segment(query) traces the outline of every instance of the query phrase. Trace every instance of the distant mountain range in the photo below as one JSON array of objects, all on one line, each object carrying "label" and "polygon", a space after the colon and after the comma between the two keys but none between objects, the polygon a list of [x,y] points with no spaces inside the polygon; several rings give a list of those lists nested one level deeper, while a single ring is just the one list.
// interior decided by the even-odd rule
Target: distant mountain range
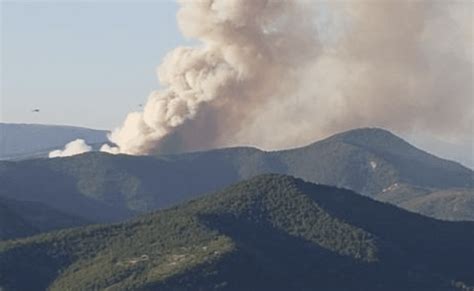
[{"label": "distant mountain range", "polygon": [[[5,290],[237,290],[288,290],[415,291],[474,290],[474,274],[471,269],[474,258],[474,223],[441,221],[422,216],[357,194],[352,191],[308,183],[288,176],[271,174],[259,176],[170,209],[139,217],[129,222],[107,226],[90,226],[44,234],[24,239],[0,243],[0,289]],[[128,161],[130,171],[139,171],[138,165],[168,163],[175,161],[90,154],[68,160],[77,163],[79,158],[105,161]],[[205,154],[196,154],[178,158],[189,161],[203,158]],[[380,168],[385,166],[383,161],[371,155],[367,171],[371,171],[370,161],[375,160]],[[270,165],[261,160],[250,158],[255,166]],[[123,173],[108,173],[108,168],[101,174],[124,178]],[[226,157],[237,150],[226,150],[218,157]],[[359,187],[376,191],[381,185],[366,188],[362,182]],[[342,140],[345,136],[338,136],[331,141]],[[253,151],[241,148],[248,156]],[[461,182],[453,178],[448,184]],[[197,176],[194,185],[199,185]],[[344,179],[348,184],[352,179]],[[452,164],[455,169],[463,170]]]},{"label": "distant mountain range", "polygon": [[169,207],[241,180],[265,173],[280,173],[302,178],[311,182],[346,188],[382,201],[389,202],[407,209],[441,219],[460,220],[474,220],[474,210],[473,171],[456,163],[438,158],[414,147],[386,130],[370,128],[345,132],[304,147],[285,151],[266,152],[253,148],[231,148],[186,154],[147,156],[110,155],[105,153],[93,152],[66,158],[25,160],[0,162],[0,196],[12,199],[38,202],[62,212],[94,222],[108,222],[124,220],[140,213]]},{"label": "distant mountain range", "polygon": [[0,160],[9,160],[47,157],[49,152],[62,147],[69,142],[78,138],[83,139],[89,144],[101,144],[107,141],[107,131],[69,126],[30,124],[0,123]]},{"label": "distant mountain range", "polygon": [[[110,141],[105,136],[110,132],[107,130],[98,130],[81,127],[57,125],[36,124],[0,123],[0,160],[16,160],[46,157],[50,151],[64,147],[65,144],[76,139],[83,139],[95,149],[99,149],[100,145]],[[418,147],[426,149],[431,153],[450,160],[458,161],[472,169],[474,166],[474,150],[472,141],[464,140],[458,144],[450,143],[436,138],[425,133],[419,133],[415,134],[407,135],[408,140],[413,141]]]}]

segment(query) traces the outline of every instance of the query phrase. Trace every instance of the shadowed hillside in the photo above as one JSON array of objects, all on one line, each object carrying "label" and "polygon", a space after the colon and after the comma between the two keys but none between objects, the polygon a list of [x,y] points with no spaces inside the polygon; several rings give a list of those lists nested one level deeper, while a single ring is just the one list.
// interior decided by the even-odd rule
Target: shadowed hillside
[{"label": "shadowed hillside", "polygon": [[17,201],[12,199],[0,198],[0,240],[3,240],[29,236],[35,234],[52,230],[90,224],[91,222],[84,219],[72,216],[61,212],[44,205],[42,203],[25,201]]},{"label": "shadowed hillside", "polygon": [[[474,220],[473,172],[457,163],[437,158],[414,147],[387,131],[379,129],[360,129],[339,134],[306,147],[283,151],[265,152],[251,148],[232,148],[176,155],[139,156],[113,155],[95,152],[66,158],[33,160],[0,163],[0,195],[22,200],[38,201],[65,212],[102,222],[124,219],[135,213],[168,207],[240,180],[264,173],[274,173],[289,174],[313,182],[347,188],[366,195],[435,217],[458,220]],[[416,201],[429,196],[432,207],[428,208]],[[457,203],[445,203],[446,199]],[[431,192],[439,194],[430,196]]]}]

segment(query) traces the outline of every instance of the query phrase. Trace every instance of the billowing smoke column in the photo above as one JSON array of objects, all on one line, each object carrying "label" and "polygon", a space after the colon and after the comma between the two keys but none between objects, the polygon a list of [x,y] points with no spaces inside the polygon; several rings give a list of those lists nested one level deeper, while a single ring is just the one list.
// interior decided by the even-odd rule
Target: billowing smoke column
[{"label": "billowing smoke column", "polygon": [[273,149],[300,145],[339,131],[362,126],[380,126],[404,133],[419,131],[453,139],[469,139],[473,129],[472,34],[472,18],[473,4],[469,1],[432,1],[392,0],[370,1],[359,0],[318,2],[255,0],[208,0],[204,1],[182,1],[178,21],[183,33],[202,42],[202,46],[193,48],[178,48],[167,56],[158,71],[160,81],[167,89],[152,93],[143,111],[129,114],[122,127],[113,132],[110,138],[118,147],[113,149],[107,146],[102,150],[132,154],[145,154],[154,151],[178,151],[244,144]]},{"label": "billowing smoke column", "polygon": [[370,1],[362,0],[340,1],[226,0],[183,0],[177,18],[183,35],[201,41],[197,47],[180,47],[168,54],[158,69],[159,80],[165,89],[151,93],[142,112],[133,112],[128,115],[122,126],[112,132],[109,138],[116,146],[103,145],[102,151],[139,155],[155,152],[182,151],[236,145],[254,145],[268,150],[301,145],[339,131],[362,126],[381,126],[405,134],[421,132],[452,142],[465,140],[472,141],[474,101],[473,96],[473,39],[472,14],[474,5],[471,1],[389,0]]},{"label": "billowing smoke column", "polygon": [[[101,150],[113,153],[140,154],[147,154],[157,149],[165,138],[182,127],[188,121],[199,117],[200,112],[206,111],[204,126],[198,134],[214,145],[221,135],[224,126],[230,133],[262,102],[271,97],[287,96],[296,89],[298,73],[308,60],[314,59],[318,50],[317,36],[313,20],[304,5],[295,1],[253,0],[212,0],[190,1],[183,0],[178,15],[178,21],[181,29],[186,36],[200,40],[203,45],[196,47],[179,47],[167,55],[158,71],[159,80],[167,89],[154,92],[150,95],[143,111],[130,113],[121,127],[111,133],[110,140],[119,147],[104,146]],[[217,130],[211,120],[222,125]]]}]

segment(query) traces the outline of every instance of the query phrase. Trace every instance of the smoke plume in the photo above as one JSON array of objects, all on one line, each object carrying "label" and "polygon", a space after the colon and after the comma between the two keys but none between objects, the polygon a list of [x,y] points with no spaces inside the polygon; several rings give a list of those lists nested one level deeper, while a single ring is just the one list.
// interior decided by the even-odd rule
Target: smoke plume
[{"label": "smoke plume", "polygon": [[72,141],[65,145],[64,149],[62,150],[55,150],[50,152],[49,154],[49,158],[62,157],[72,156],[75,155],[91,151],[92,149],[91,147],[87,145],[85,141],[82,139],[77,139],[73,141]]},{"label": "smoke plume", "polygon": [[[305,73],[297,92],[289,98],[270,100],[236,137],[236,140],[246,140],[266,148],[276,148],[300,145],[333,133],[357,127],[376,126],[390,129],[404,135],[422,133],[458,143],[468,138],[472,140],[474,107],[472,73],[472,15],[473,3],[468,1],[417,1],[405,0],[397,1],[383,0],[379,1],[336,1],[328,3],[332,16],[330,26],[336,37],[324,43],[323,51],[313,63],[312,68]],[[264,124],[278,124],[284,134],[271,135],[272,128]]]},{"label": "smoke plume", "polygon": [[464,138],[472,133],[473,116],[472,75],[472,3],[468,1],[358,0],[342,1],[219,0],[182,1],[177,20],[184,35],[198,40],[201,44],[195,47],[179,47],[168,54],[158,69],[159,80],[165,89],[151,93],[143,111],[129,113],[121,127],[112,132],[110,139],[117,147],[104,146],[101,150],[114,153],[147,154],[156,151],[181,151],[239,144],[253,145],[272,149],[300,145],[337,131],[364,126],[379,126],[402,132],[422,131],[450,138]]},{"label": "smoke plume", "polygon": [[116,130],[110,135],[110,139],[118,148],[104,147],[103,151],[137,154],[149,153],[157,149],[165,138],[193,119],[201,119],[195,123],[203,125],[198,132],[193,132],[197,139],[212,144],[240,129],[240,125],[252,111],[263,105],[268,98],[288,96],[297,88],[299,72],[305,66],[308,59],[314,59],[318,51],[317,34],[310,14],[303,4],[292,1],[250,0],[243,1],[233,0],[206,0],[204,1],[181,1],[181,8],[177,17],[181,30],[186,36],[200,40],[202,45],[195,47],[179,47],[167,55],[158,70],[159,80],[167,89],[151,93],[143,111],[130,113],[121,127]]}]

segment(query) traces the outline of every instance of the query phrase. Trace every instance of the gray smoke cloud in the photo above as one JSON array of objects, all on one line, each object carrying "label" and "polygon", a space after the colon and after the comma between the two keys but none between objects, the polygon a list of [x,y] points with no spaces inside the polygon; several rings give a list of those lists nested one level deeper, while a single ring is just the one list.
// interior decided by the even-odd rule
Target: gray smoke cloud
[{"label": "gray smoke cloud", "polygon": [[[328,41],[310,69],[302,75],[301,87],[289,98],[269,101],[236,137],[235,141],[246,140],[266,148],[282,148],[300,145],[340,131],[358,127],[377,126],[394,130],[400,134],[427,133],[454,142],[471,138],[473,132],[472,31],[472,3],[467,1],[458,2],[442,1],[388,1],[358,1],[332,2],[328,4],[333,14],[329,24],[338,35],[335,40]],[[274,125],[279,127],[279,135],[271,134]]]},{"label": "gray smoke cloud", "polygon": [[472,45],[473,35],[472,18],[473,4],[469,1],[435,1],[391,0],[369,1],[362,0],[321,2],[256,0],[203,0],[199,1],[180,1],[181,7],[177,19],[183,34],[202,42],[198,47],[178,47],[166,57],[158,70],[159,79],[166,89],[150,94],[143,111],[130,113],[123,124],[111,134],[110,139],[117,147],[104,146],[102,150],[114,153],[147,154],[156,151],[181,151],[242,144],[252,145],[272,149],[301,145],[338,131],[364,126],[380,126],[402,133],[417,131],[427,132],[450,140],[465,139],[473,133]]}]

